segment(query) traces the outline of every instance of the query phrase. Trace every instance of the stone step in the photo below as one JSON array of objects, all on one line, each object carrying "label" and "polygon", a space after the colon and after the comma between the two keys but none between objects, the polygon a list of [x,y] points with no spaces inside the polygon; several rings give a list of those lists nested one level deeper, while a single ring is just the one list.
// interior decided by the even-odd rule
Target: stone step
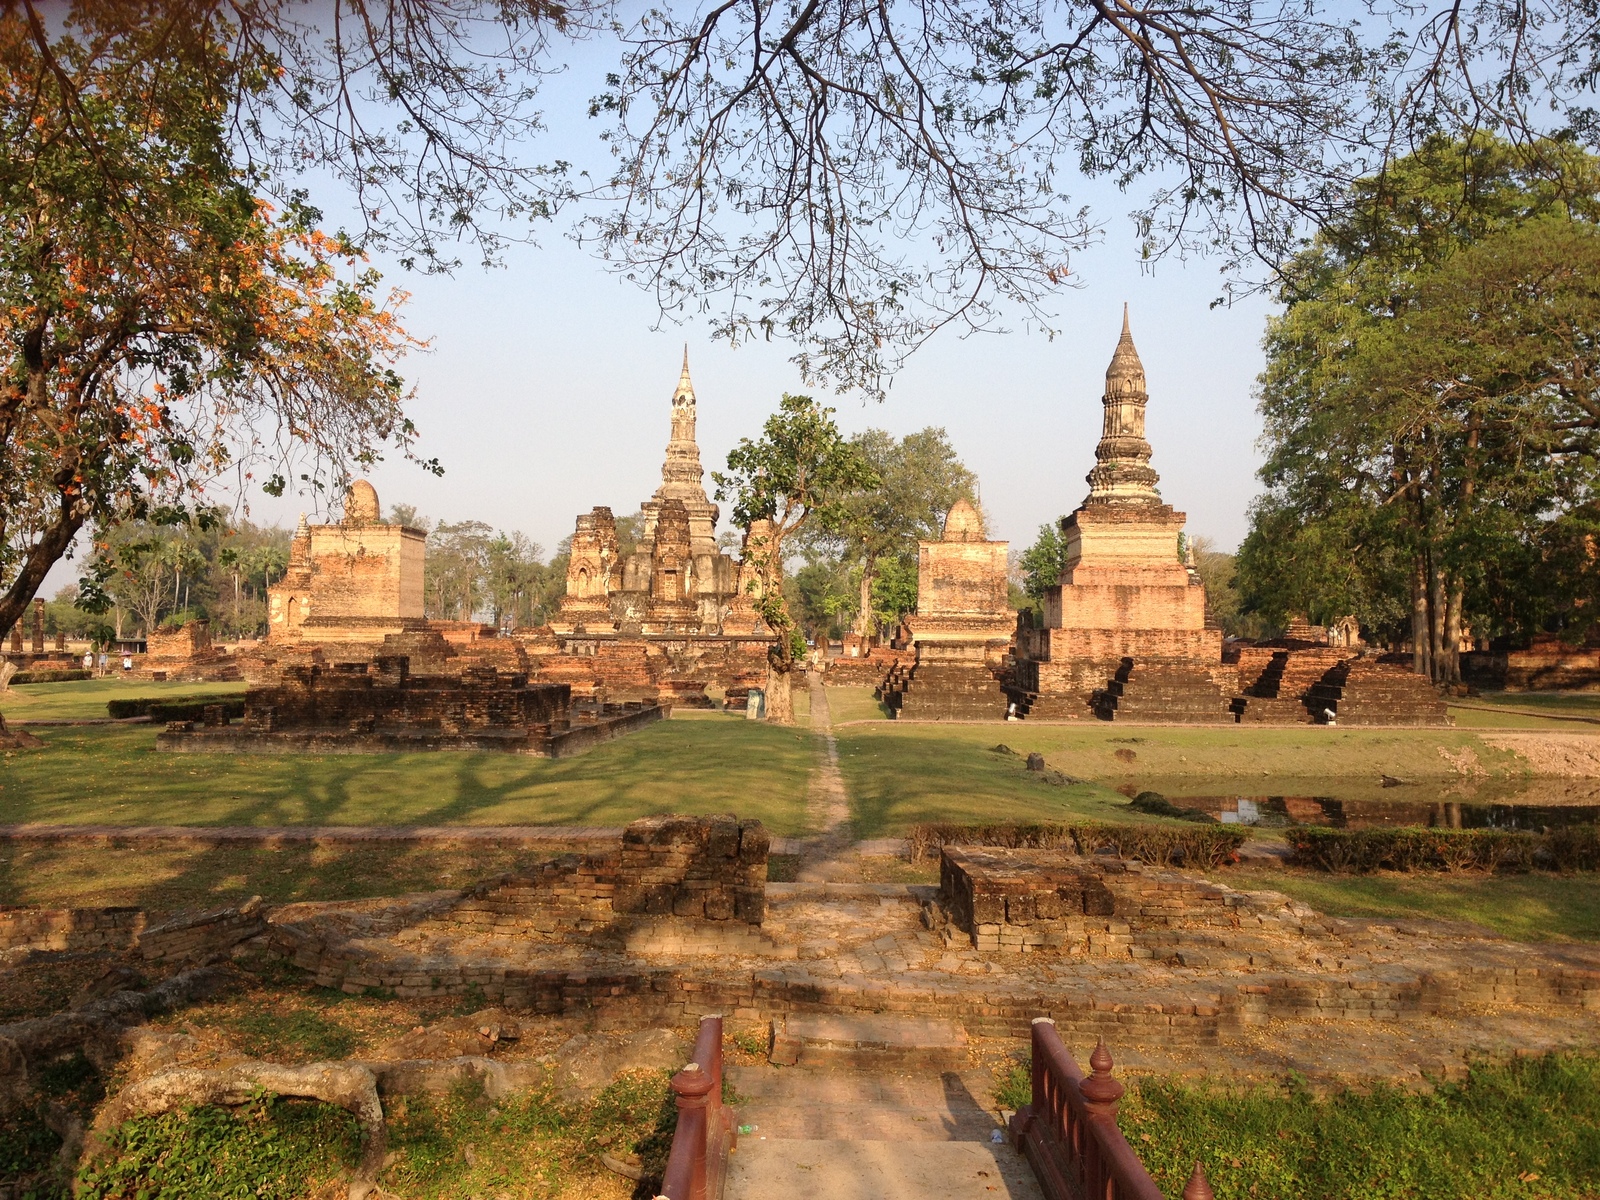
[{"label": "stone step", "polygon": [[913,1067],[932,1070],[958,1070],[968,1062],[966,1031],[950,1021],[930,1018],[873,1015],[789,1014],[775,1022],[770,1061],[776,1065],[884,1069]]},{"label": "stone step", "polygon": [[775,1139],[746,1134],[731,1157],[725,1192],[726,1200],[772,1200],[777,1197],[801,1197],[812,1200],[1043,1200],[1043,1194],[1026,1159],[1009,1145],[969,1141],[927,1142]]}]

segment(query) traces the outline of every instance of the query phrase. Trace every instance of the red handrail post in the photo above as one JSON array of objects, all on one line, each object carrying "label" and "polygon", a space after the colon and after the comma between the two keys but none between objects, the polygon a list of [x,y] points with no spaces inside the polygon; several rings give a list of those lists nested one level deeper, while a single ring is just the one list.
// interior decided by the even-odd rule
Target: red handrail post
[{"label": "red handrail post", "polygon": [[736,1128],[731,1111],[722,1104],[722,1017],[717,1015],[703,1017],[692,1060],[669,1081],[675,1096],[678,1118],[659,1200],[721,1200],[728,1156],[736,1141]]},{"label": "red handrail post", "polygon": [[670,1085],[675,1094],[678,1116],[672,1147],[663,1181],[663,1193],[672,1200],[706,1200],[706,1156],[707,1108],[713,1088],[712,1073],[691,1062],[671,1078]]},{"label": "red handrail post", "polygon": [[1116,1108],[1125,1089],[1112,1076],[1113,1061],[1102,1040],[1089,1060],[1094,1075],[1085,1077],[1062,1042],[1051,1019],[1037,1017],[1032,1024],[1032,1103],[1011,1120],[1018,1147],[1027,1155],[1047,1200],[1164,1200],[1116,1123]]}]

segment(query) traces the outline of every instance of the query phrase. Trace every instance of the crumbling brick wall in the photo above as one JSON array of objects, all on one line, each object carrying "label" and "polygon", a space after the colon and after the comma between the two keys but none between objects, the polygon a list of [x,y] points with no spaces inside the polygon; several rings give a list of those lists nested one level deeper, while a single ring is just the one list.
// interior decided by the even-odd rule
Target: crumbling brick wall
[{"label": "crumbling brick wall", "polygon": [[0,950],[50,950],[54,951],[121,950],[134,944],[145,924],[145,911],[135,907],[52,909],[0,906]]},{"label": "crumbling brick wall", "polygon": [[760,926],[765,914],[765,888],[770,837],[759,820],[742,821],[730,814],[704,817],[657,816],[631,822],[616,849],[597,853],[564,855],[523,873],[487,882],[469,891],[444,920],[496,932],[516,931],[537,940],[556,942],[604,940],[634,922],[629,918],[666,916]]},{"label": "crumbling brick wall", "polygon": [[765,916],[765,888],[770,838],[759,820],[742,821],[728,814],[708,817],[659,816],[633,821],[624,831],[614,906],[618,913],[661,914],[760,924]]}]

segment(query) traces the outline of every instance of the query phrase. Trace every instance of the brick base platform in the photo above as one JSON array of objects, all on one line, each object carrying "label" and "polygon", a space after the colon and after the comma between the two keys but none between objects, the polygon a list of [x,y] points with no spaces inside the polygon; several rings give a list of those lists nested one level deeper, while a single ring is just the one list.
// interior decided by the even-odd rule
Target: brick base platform
[{"label": "brick base platform", "polygon": [[1211,724],[1234,723],[1235,717],[1230,707],[1231,699],[1214,675],[1219,671],[1199,662],[1137,660],[1125,657],[1105,687],[1094,699],[1095,713],[1103,719],[1158,723]]}]

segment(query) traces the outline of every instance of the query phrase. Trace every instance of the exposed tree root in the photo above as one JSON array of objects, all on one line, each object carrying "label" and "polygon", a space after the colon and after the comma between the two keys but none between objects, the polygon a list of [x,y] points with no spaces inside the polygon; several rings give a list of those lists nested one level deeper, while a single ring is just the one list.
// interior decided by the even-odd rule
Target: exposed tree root
[{"label": "exposed tree root", "polygon": [[114,1063],[120,1052],[118,1042],[123,1029],[158,1013],[176,1008],[215,993],[229,978],[226,971],[211,966],[181,972],[144,992],[124,990],[67,1011],[0,1026],[0,1102],[25,1090],[31,1065],[35,1068],[79,1048],[104,1071]]}]

